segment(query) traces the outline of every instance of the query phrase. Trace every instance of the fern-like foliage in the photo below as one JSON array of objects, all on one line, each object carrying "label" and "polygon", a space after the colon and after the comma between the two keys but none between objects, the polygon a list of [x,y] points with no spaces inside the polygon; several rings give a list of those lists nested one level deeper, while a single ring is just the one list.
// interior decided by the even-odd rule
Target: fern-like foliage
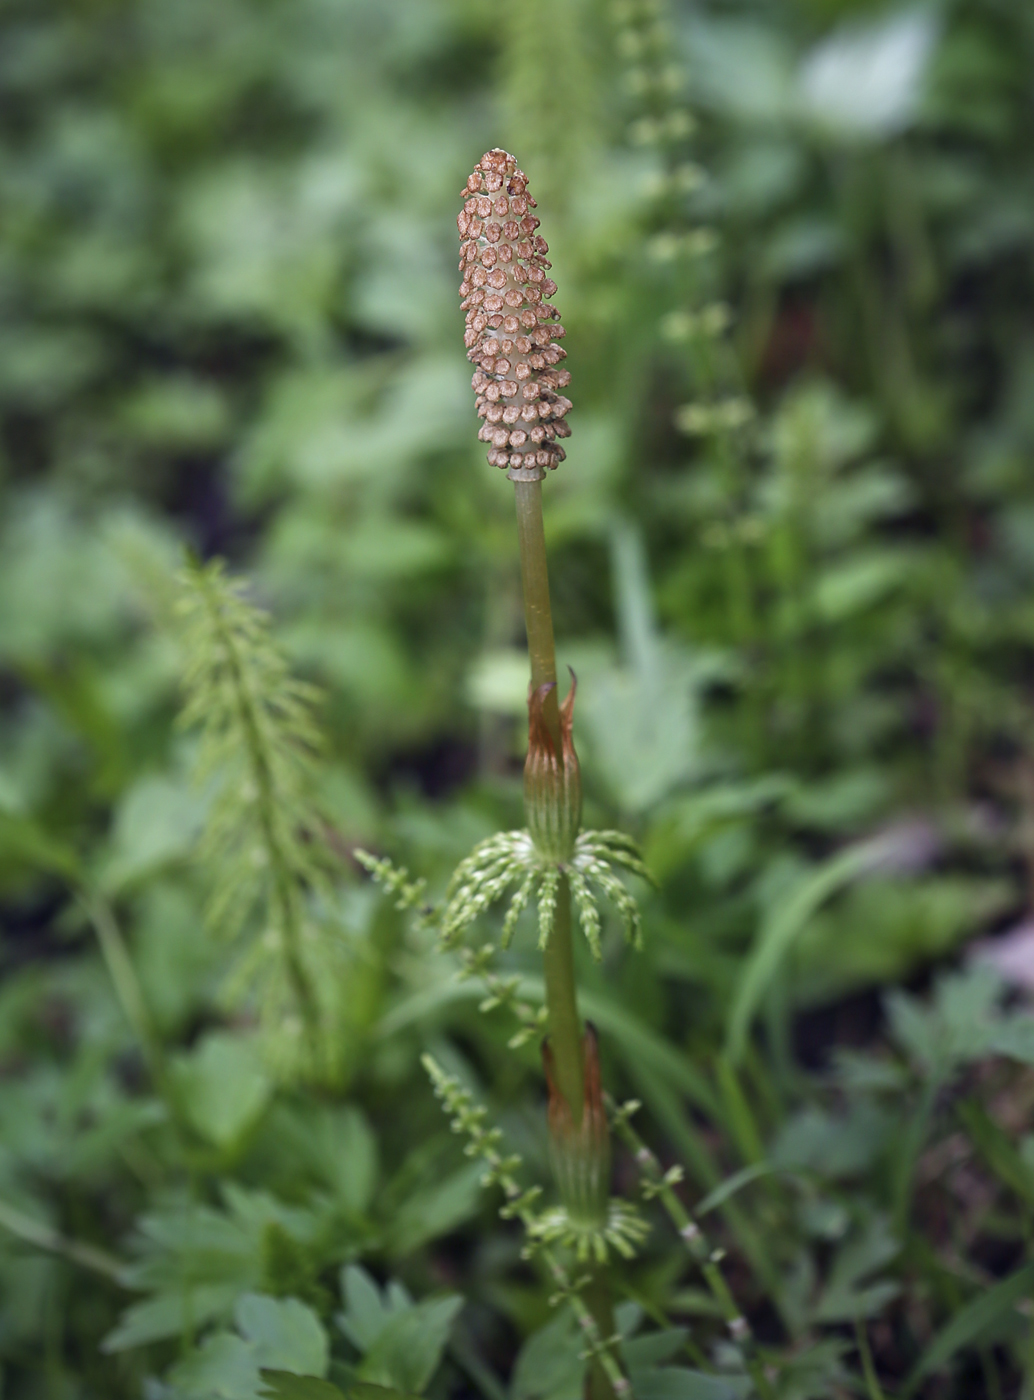
[{"label": "fern-like foliage", "polygon": [[482,842],[457,866],[447,891],[441,926],[442,942],[453,947],[470,924],[490,906],[500,900],[510,886],[517,884],[504,920],[502,944],[508,946],[520,914],[533,895],[537,900],[540,947],[545,947],[552,931],[561,876],[566,875],[577,907],[580,925],[595,959],[601,958],[599,893],[615,905],[629,941],[638,947],[641,940],[641,921],[637,903],[613,869],[617,865],[649,881],[650,877],[633,840],[618,831],[586,831],[578,836],[572,858],[562,866],[541,859],[527,830],[498,833]]},{"label": "fern-like foliage", "polygon": [[[573,1274],[568,1264],[605,1263],[611,1248],[628,1260],[635,1257],[636,1249],[649,1230],[631,1203],[612,1199],[605,1222],[599,1228],[588,1230],[575,1224],[561,1206],[541,1213],[538,1204],[541,1192],[537,1185],[523,1190],[515,1177],[523,1164],[519,1154],[502,1155],[502,1130],[486,1126],[487,1111],[456,1078],[445,1073],[432,1056],[425,1054],[421,1059],[436,1094],[450,1118],[453,1131],[468,1138],[464,1153],[483,1162],[482,1186],[500,1188],[506,1200],[499,1213],[504,1219],[518,1219],[525,1229],[526,1242],[521,1254],[525,1259],[540,1255],[556,1288],[551,1305],[566,1301],[574,1312],[587,1344],[584,1359],[596,1358],[617,1396],[631,1400],[631,1387],[614,1352],[615,1337],[603,1336],[580,1293],[590,1281],[589,1274]],[[569,1256],[565,1262],[558,1250]]]},{"label": "fern-like foliage", "polygon": [[328,940],[313,923],[313,899],[327,899],[332,861],[322,833],[326,829],[315,796],[315,759],[322,742],[312,714],[319,692],[293,677],[271,636],[268,616],[246,599],[243,583],[229,579],[220,560],[205,565],[191,560],[183,572],[178,607],[185,656],[183,724],[201,730],[197,777],[214,788],[199,852],[211,871],[212,887],[207,912],[208,924],[223,937],[245,937],[245,949],[232,983],[231,994],[256,993],[276,1062],[285,1073],[324,1077],[330,1072],[330,1028],[335,978],[327,976]]}]

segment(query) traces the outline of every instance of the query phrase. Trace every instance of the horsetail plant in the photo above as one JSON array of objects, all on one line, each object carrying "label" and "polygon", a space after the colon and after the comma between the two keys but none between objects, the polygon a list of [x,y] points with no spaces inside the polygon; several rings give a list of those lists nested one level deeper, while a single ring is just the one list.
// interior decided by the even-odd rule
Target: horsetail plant
[{"label": "horsetail plant", "polygon": [[190,561],[183,572],[178,606],[185,657],[183,726],[200,728],[198,780],[214,786],[199,853],[214,874],[207,913],[209,925],[227,937],[244,936],[244,949],[228,991],[231,998],[257,993],[266,1046],[283,1077],[326,1081],[334,1079],[333,1006],[327,1004],[342,980],[323,966],[331,946],[315,930],[311,909],[313,898],[326,893],[332,861],[322,835],[326,825],[316,803],[313,761],[322,740],[312,714],[318,691],[291,676],[286,661],[269,636],[269,617],[245,598],[241,584],[227,578],[221,560],[206,564]]},{"label": "horsetail plant", "polygon": [[[522,911],[535,897],[544,970],[545,1017],[524,1011],[518,1041],[542,1027],[546,1033],[543,1055],[549,1092],[550,1160],[561,1204],[554,1210],[525,1220],[530,1238],[566,1246],[587,1271],[572,1287],[604,1346],[591,1347],[590,1389],[601,1400],[625,1388],[614,1352],[614,1317],[606,1271],[610,1250],[629,1257],[646,1230],[631,1204],[610,1200],[610,1134],[603,1105],[596,1034],[579,1020],[573,954],[572,903],[594,959],[601,959],[599,894],[616,905],[630,943],[639,944],[639,910],[616,870],[648,876],[633,840],[619,831],[581,831],[582,788],[572,733],[576,679],[562,705],[559,700],[542,506],[542,481],[564,460],[570,402],[561,392],[571,382],[558,341],[566,334],[549,299],[556,291],[527,178],[512,155],[496,148],[485,154],[467,181],[457,222],[461,238],[462,308],[466,313],[465,345],[475,368],[472,382],[489,464],[505,470],[514,487],[529,660],[529,743],[524,772],[525,829],[497,834],[481,843],[457,866],[439,916],[443,946],[454,948],[474,921],[515,885],[503,923],[502,944],[510,942]],[[516,1001],[513,987],[489,972],[490,948],[466,955],[464,972],[487,978],[490,1005]],[[407,897],[405,881],[384,864],[365,856],[367,867]]]}]

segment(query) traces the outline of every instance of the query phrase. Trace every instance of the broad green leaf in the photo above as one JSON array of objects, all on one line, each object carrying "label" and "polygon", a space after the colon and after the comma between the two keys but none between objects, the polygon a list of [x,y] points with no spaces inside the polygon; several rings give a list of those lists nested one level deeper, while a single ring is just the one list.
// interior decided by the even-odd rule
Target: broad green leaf
[{"label": "broad green leaf", "polygon": [[377,1145],[375,1137],[364,1114],[356,1106],[316,1103],[301,1103],[292,1106],[278,1105],[270,1120],[269,1128],[301,1158],[321,1185],[330,1188],[344,1212],[351,1216],[361,1216],[369,1207],[377,1182]]},{"label": "broad green leaf", "polygon": [[1015,1014],[1003,1019],[989,1030],[988,1047],[990,1053],[1006,1056],[1028,1065],[1034,1065],[1034,1017],[1029,1014]]},{"label": "broad green leaf", "polygon": [[622,1357],[633,1378],[635,1372],[660,1365],[676,1356],[684,1346],[689,1334],[687,1328],[678,1327],[664,1329],[623,1341]]},{"label": "broad green leaf", "polygon": [[651,1369],[637,1374],[634,1392],[637,1400],[745,1400],[752,1392],[752,1385],[748,1377],[716,1375],[685,1368],[665,1367]]},{"label": "broad green leaf", "polygon": [[251,1345],[259,1366],[319,1377],[325,1376],[329,1360],[329,1352],[327,1336],[316,1314],[308,1307],[295,1298],[278,1299],[258,1294],[246,1294],[238,1300],[235,1309],[235,1320],[241,1333]]},{"label": "broad green leaf", "polygon": [[514,1366],[510,1388],[511,1400],[578,1400],[582,1393],[585,1372],[584,1343],[570,1309],[561,1309],[547,1325],[531,1335],[522,1346]]},{"label": "broad green leaf", "polygon": [[167,777],[149,776],[137,782],[122,799],[115,818],[111,852],[102,874],[102,885],[107,892],[114,893],[152,874],[164,866],[183,859],[190,853],[203,824],[204,807],[196,792],[183,782],[176,782]]},{"label": "broad green leaf", "polygon": [[[299,1301],[248,1294],[238,1300],[234,1315],[241,1336],[222,1331],[207,1338],[199,1349],[179,1363],[169,1376],[177,1390],[202,1400],[258,1400],[263,1391],[259,1372],[267,1366],[279,1373],[293,1372],[309,1378],[316,1387],[327,1384],[319,1379],[326,1371],[328,1359],[326,1336],[316,1316]],[[296,1400],[332,1400],[338,1392],[330,1385],[327,1394],[298,1396]]]},{"label": "broad green leaf", "polygon": [[174,1071],[181,1098],[192,1125],[208,1141],[221,1149],[233,1145],[260,1116],[274,1091],[264,1067],[257,1037],[239,1032],[217,1031],[208,1034],[190,1053],[176,1061]]},{"label": "broad green leaf", "polygon": [[842,624],[847,618],[872,606],[905,581],[911,561],[907,555],[887,549],[851,557],[830,567],[816,579],[814,593],[815,610],[825,623],[832,625]]},{"label": "broad green leaf", "polygon": [[219,1332],[208,1337],[197,1350],[176,1365],[168,1377],[176,1390],[186,1396],[204,1400],[256,1400],[260,1392],[260,1375],[253,1348],[240,1337],[228,1332]]},{"label": "broad green leaf", "polygon": [[800,76],[802,111],[826,132],[847,140],[884,140],[908,128],[920,110],[925,74],[935,48],[939,26],[934,12],[922,6],[893,12],[870,23],[847,22],[819,43],[805,59]]}]

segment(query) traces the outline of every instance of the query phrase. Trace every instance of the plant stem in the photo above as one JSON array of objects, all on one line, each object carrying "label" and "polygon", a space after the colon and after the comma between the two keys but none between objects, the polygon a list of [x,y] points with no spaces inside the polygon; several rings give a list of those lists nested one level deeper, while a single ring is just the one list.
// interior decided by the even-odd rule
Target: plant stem
[{"label": "plant stem", "polygon": [[173,1121],[182,1131],[186,1126],[184,1111],[171,1074],[159,1033],[155,1025],[119,924],[111,907],[101,895],[86,887],[77,891],[80,902],[95,932],[102,957],[122,1012],[139,1042],[155,1088],[164,1100]]},{"label": "plant stem", "polygon": [[629,1118],[637,1106],[634,1102],[619,1109],[608,1099],[608,1106],[613,1114],[613,1126],[628,1148],[650,1187],[649,1195],[657,1197],[674,1225],[691,1258],[700,1270],[724,1320],[732,1341],[739,1349],[758,1396],[763,1400],[775,1400],[775,1389],[756,1350],[752,1329],[737,1304],[720,1266],[725,1251],[713,1250],[698,1222],[684,1206],[654,1155],[631,1126]]},{"label": "plant stem", "polygon": [[562,876],[558,890],[554,925],[544,952],[543,962],[550,1045],[553,1055],[557,1087],[567,1101],[575,1129],[581,1124],[584,1101],[584,1085],[582,1031],[577,1006],[571,923],[571,904],[569,884],[566,876]]},{"label": "plant stem", "polygon": [[552,683],[554,688],[545,699],[543,712],[557,755],[561,752],[559,711],[556,690],[556,666],[542,510],[541,482],[514,482],[526,627],[531,668],[531,687],[537,690],[542,684]]},{"label": "plant stem", "polygon": [[[551,683],[543,705],[543,716],[557,756],[562,750],[554,642],[542,508],[541,482],[514,482],[522,581],[532,689]],[[561,872],[553,926],[544,953],[544,973],[549,1037],[557,1088],[567,1102],[575,1129],[581,1126],[584,1108],[583,1036],[577,1006],[571,921],[571,892],[567,875]],[[581,1325],[596,1342],[590,1364],[588,1384],[589,1400],[612,1400],[629,1388],[608,1346],[614,1332],[613,1306],[606,1273],[595,1269],[583,1302],[576,1292],[571,1297]]]},{"label": "plant stem", "polygon": [[38,1222],[5,1201],[0,1201],[0,1226],[19,1239],[39,1249],[60,1255],[112,1281],[118,1281],[124,1266],[120,1260],[91,1244],[71,1239],[48,1226]]},{"label": "plant stem", "polygon": [[[532,689],[551,682],[554,687],[545,698],[543,714],[558,756],[561,751],[560,719],[556,690],[556,664],[542,508],[541,482],[514,482],[522,581]],[[569,1105],[574,1125],[581,1123],[584,1094],[581,1027],[577,1009],[571,928],[571,899],[568,879],[562,875],[557,894],[555,922],[543,956],[550,1045],[553,1053],[557,1085]]]},{"label": "plant stem", "polygon": [[[604,1269],[596,1266],[584,1291],[585,1304],[595,1321],[602,1338],[608,1339],[616,1335],[616,1326],[610,1286]],[[588,1400],[613,1400],[615,1393],[610,1375],[603,1362],[603,1356],[595,1356],[590,1359],[587,1390]]]}]

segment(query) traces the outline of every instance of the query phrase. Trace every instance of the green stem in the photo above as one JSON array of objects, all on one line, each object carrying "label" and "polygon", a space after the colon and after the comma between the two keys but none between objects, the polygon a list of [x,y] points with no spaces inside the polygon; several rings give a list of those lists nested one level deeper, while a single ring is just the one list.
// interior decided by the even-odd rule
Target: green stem
[{"label": "green stem", "polygon": [[[522,581],[532,689],[551,682],[554,688],[545,699],[543,713],[558,755],[561,751],[560,723],[556,689],[556,664],[543,519],[541,482],[514,482]],[[568,879],[562,875],[558,891],[554,926],[544,953],[544,971],[549,1034],[558,1087],[567,1101],[576,1127],[581,1121],[584,1094],[581,1026],[577,1009],[571,926],[571,899]]]},{"label": "green stem", "polygon": [[628,1118],[638,1105],[633,1102],[619,1109],[608,1099],[608,1105],[613,1114],[613,1126],[628,1148],[649,1186],[648,1197],[656,1196],[674,1225],[689,1255],[700,1271],[717,1305],[733,1343],[739,1348],[760,1400],[775,1400],[775,1388],[757,1352],[752,1330],[737,1303],[720,1267],[725,1251],[712,1248],[699,1223],[687,1209],[675,1192],[670,1179],[664,1174],[656,1157],[631,1126]]},{"label": "green stem", "polygon": [[571,922],[571,902],[569,884],[566,876],[562,876],[558,890],[554,923],[543,957],[549,1038],[558,1088],[568,1103],[575,1128],[581,1123],[584,1100],[584,1085],[582,1031],[577,1006]]},{"label": "green stem", "polygon": [[140,1045],[155,1088],[164,1100],[173,1121],[182,1132],[188,1127],[182,1104],[169,1068],[160,1036],[153,1020],[118,922],[108,902],[95,891],[83,888],[78,891],[78,897],[95,932],[102,957],[122,1012]]},{"label": "green stem", "polygon": [[36,1221],[5,1201],[0,1201],[0,1226],[19,1239],[39,1249],[62,1256],[113,1281],[119,1281],[123,1265],[117,1258],[90,1244],[68,1238],[50,1227]]},{"label": "green stem", "polygon": [[556,690],[557,676],[542,509],[541,482],[514,482],[526,627],[531,671],[531,687],[537,690],[542,684],[552,683],[554,688],[545,699],[543,710],[545,719],[558,755],[561,751],[559,711]]},{"label": "green stem", "polygon": [[[542,712],[557,755],[562,751],[554,641],[543,518],[541,482],[514,482],[522,581],[532,689],[551,683]],[[557,1087],[569,1105],[574,1126],[580,1127],[584,1108],[584,1082],[582,1028],[578,1013],[573,955],[570,885],[566,875],[561,872],[553,927],[544,952],[544,974],[549,1036]],[[607,1277],[597,1270],[591,1280],[584,1303],[576,1292],[570,1296],[580,1323],[592,1343],[588,1393],[592,1400],[612,1400],[629,1389],[611,1352],[608,1339],[614,1335],[613,1309]]]},{"label": "green stem", "polygon": [[[584,1290],[585,1303],[595,1322],[602,1338],[606,1340],[616,1336],[616,1327],[610,1286],[605,1272],[599,1268],[595,1268]],[[611,1374],[606,1367],[602,1354],[591,1358],[589,1367],[587,1392],[589,1400],[612,1400],[615,1394]]]}]

